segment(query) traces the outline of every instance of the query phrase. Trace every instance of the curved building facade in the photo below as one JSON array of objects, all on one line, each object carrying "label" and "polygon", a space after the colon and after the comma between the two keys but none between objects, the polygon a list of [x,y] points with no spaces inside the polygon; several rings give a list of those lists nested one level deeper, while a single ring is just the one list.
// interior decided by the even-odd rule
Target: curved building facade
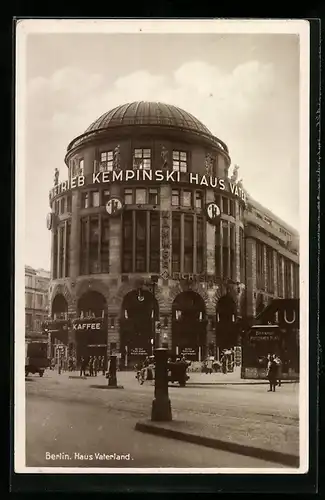
[{"label": "curved building facade", "polygon": [[136,102],[120,106],[104,114],[68,145],[65,161],[68,173],[67,181],[60,181],[57,172],[50,194],[51,211],[46,222],[52,234],[51,286],[50,290],[52,327],[56,341],[67,345],[70,353],[76,356],[107,355],[114,350],[118,353],[123,367],[133,366],[144,354],[151,354],[153,347],[166,346],[176,354],[184,353],[191,359],[200,360],[210,353],[218,356],[219,350],[237,345],[240,337],[240,319],[250,307],[255,314],[253,272],[246,264],[253,245],[246,245],[245,232],[247,196],[236,176],[229,178],[230,156],[226,144],[216,137],[197,119],[182,109],[166,104],[150,102]]}]

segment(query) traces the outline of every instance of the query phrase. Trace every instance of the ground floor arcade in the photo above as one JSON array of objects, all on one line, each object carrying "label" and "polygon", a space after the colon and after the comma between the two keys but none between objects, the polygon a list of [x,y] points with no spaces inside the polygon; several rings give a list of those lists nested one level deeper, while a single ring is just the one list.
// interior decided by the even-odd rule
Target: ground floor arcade
[{"label": "ground floor arcade", "polygon": [[151,355],[156,347],[167,347],[172,355],[179,356],[184,355],[191,361],[202,361],[211,355],[220,360],[223,349],[230,349],[240,344],[241,324],[236,297],[230,288],[224,288],[218,296],[202,288],[178,285],[164,289],[158,285],[154,288],[146,286],[128,286],[109,294],[105,293],[105,289],[89,285],[82,288],[74,299],[67,286],[57,287],[52,295],[51,308],[51,321],[47,324],[52,346],[62,345],[66,347],[66,356],[74,356],[78,362],[82,357],[98,356],[105,357],[105,362],[111,353],[117,353],[120,367],[128,369],[132,367],[146,356]]}]

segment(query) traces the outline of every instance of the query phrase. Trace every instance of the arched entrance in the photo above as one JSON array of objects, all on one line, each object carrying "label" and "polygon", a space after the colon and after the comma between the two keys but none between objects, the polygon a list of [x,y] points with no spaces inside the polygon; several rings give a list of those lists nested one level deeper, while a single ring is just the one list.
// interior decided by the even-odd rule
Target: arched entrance
[{"label": "arched entrance", "polygon": [[96,291],[88,291],[79,298],[77,305],[77,318],[73,322],[73,331],[75,335],[75,339],[77,360],[80,361],[80,357],[88,358],[91,356],[104,356],[106,367],[107,349],[107,306],[105,297],[100,293]]},{"label": "arched entrance", "polygon": [[205,304],[203,299],[200,295],[193,291],[185,291],[176,296],[172,308],[172,350],[174,355],[186,355],[189,359],[196,360],[201,360],[205,355],[207,338],[206,331],[207,326]]},{"label": "arched entrance", "polygon": [[220,360],[221,351],[232,349],[238,345],[239,340],[238,336],[240,335],[239,327],[237,321],[236,304],[230,294],[226,294],[219,299],[216,309],[216,336],[217,356]]},{"label": "arched entrance", "polygon": [[123,299],[121,310],[120,327],[120,337],[122,362],[125,367],[133,367],[147,356],[152,355],[154,347],[159,344],[155,333],[155,324],[159,317],[159,308],[158,303],[153,294],[146,290],[132,290]]},{"label": "arched entrance", "polygon": [[50,337],[50,349],[49,349],[51,358],[57,359],[60,353],[64,360],[67,356],[68,336],[68,304],[65,298],[62,294],[57,294],[54,298],[52,302],[51,309],[51,316],[52,320],[49,327]]}]

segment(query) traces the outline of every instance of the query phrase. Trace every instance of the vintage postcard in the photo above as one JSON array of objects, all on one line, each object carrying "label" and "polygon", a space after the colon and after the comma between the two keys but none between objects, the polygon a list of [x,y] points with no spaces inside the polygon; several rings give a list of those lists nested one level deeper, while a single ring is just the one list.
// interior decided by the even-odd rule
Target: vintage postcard
[{"label": "vintage postcard", "polygon": [[15,369],[15,473],[157,473],[306,473],[308,469],[308,402],[309,332],[308,326],[309,142],[309,22],[301,20],[63,20],[29,19],[16,21],[16,114]]}]

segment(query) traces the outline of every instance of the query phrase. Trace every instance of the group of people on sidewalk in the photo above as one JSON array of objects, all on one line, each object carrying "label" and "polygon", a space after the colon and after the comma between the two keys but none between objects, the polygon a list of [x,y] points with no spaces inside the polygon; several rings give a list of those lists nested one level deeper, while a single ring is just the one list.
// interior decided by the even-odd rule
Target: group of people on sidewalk
[{"label": "group of people on sidewalk", "polygon": [[105,375],[105,360],[104,356],[90,356],[88,359],[83,357],[81,358],[80,363],[80,377],[83,376],[97,376],[98,372],[102,372],[103,375]]},{"label": "group of people on sidewalk", "polygon": [[269,387],[268,392],[275,392],[275,389],[278,384],[279,388],[281,386],[282,370],[282,362],[279,356],[278,356],[274,354],[268,354],[267,359],[267,377],[269,381],[270,386]]}]

